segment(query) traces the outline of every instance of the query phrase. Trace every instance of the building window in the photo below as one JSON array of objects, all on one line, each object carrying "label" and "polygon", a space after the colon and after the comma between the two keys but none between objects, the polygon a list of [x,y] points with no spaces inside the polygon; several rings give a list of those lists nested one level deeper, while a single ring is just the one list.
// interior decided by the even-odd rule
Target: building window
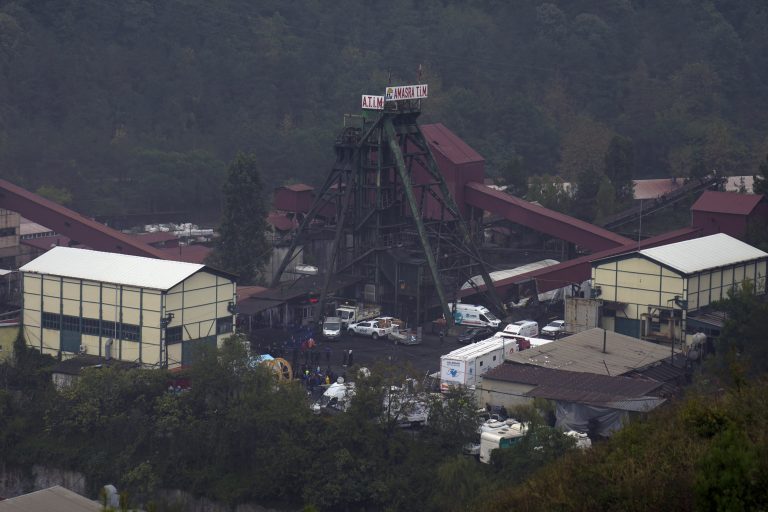
[{"label": "building window", "polygon": [[138,325],[128,324],[123,323],[120,330],[119,334],[120,338],[125,340],[132,341],[140,341],[141,338],[140,333],[140,329]]},{"label": "building window", "polygon": [[110,321],[106,321],[102,320],[101,325],[101,336],[103,337],[110,338],[108,337],[116,338],[117,334],[115,328],[115,323]]},{"label": "building window", "polygon": [[100,333],[100,329],[99,320],[87,318],[83,318],[82,323],[82,333],[84,334],[98,336]]},{"label": "building window", "polygon": [[171,327],[166,329],[166,344],[178,343],[182,342],[183,338],[183,326],[178,326],[176,327]]},{"label": "building window", "polygon": [[60,315],[54,313],[50,313],[42,312],[42,327],[47,329],[51,329],[60,330]]},{"label": "building window", "polygon": [[229,333],[233,331],[233,324],[231,315],[226,317],[218,318],[217,321],[217,335],[222,334]]},{"label": "building window", "polygon": [[62,318],[62,330],[72,331],[76,332],[80,332],[80,319],[79,317],[64,315]]},{"label": "building window", "polygon": [[8,227],[4,228],[0,228],[0,237],[3,237],[12,236],[16,234],[16,228],[14,227]]}]

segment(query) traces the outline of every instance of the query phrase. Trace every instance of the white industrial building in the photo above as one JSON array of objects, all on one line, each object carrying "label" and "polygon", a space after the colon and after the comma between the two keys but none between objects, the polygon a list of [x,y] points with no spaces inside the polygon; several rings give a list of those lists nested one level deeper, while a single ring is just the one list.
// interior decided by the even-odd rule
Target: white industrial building
[{"label": "white industrial building", "polygon": [[222,340],[234,332],[236,289],[234,276],[204,265],[65,247],[55,247],[22,267],[23,283],[23,327],[26,343],[44,353],[65,358],[78,354],[88,354],[157,367],[179,367],[190,363],[195,354],[195,347],[202,345],[218,346]]},{"label": "white industrial building", "polygon": [[[748,279],[756,294],[764,294],[766,290],[766,268],[768,254],[726,234],[719,233],[713,235],[610,257],[592,262],[593,297],[602,301],[602,327],[638,338],[660,340],[683,341],[688,315],[699,312],[713,302],[727,298],[728,293]],[[687,332],[689,339],[693,333]]]}]

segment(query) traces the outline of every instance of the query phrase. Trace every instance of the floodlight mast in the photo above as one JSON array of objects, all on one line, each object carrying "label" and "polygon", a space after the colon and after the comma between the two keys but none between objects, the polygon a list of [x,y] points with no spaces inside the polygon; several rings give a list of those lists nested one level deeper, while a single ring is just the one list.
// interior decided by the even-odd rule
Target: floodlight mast
[{"label": "floodlight mast", "polygon": [[[503,315],[504,309],[477,248],[479,241],[474,239],[437,165],[429,146],[416,121],[420,114],[421,102],[428,94],[428,85],[420,84],[407,86],[387,86],[384,96],[363,95],[361,100],[362,116],[345,118],[345,126],[335,143],[336,160],[307,215],[290,236],[290,245],[270,286],[277,286],[284,271],[296,255],[296,250],[306,237],[313,220],[322,216],[328,225],[334,225],[334,236],[315,316],[317,322],[323,313],[332,277],[343,273],[355,275],[374,285],[378,295],[382,279],[394,280],[395,302],[402,284],[397,277],[383,276],[382,264],[387,252],[405,250],[424,258],[447,326],[454,323],[445,288],[447,282],[457,290],[478,269],[483,278],[492,308]],[[417,323],[421,317],[422,278],[417,278],[415,283],[405,284],[411,294],[415,291]]]}]

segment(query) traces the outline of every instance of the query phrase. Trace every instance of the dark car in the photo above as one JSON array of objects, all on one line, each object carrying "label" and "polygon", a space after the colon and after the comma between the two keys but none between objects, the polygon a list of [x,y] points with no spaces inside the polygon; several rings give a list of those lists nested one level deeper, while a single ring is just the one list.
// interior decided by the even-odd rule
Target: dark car
[{"label": "dark car", "polygon": [[474,327],[469,329],[462,334],[457,337],[457,342],[461,344],[468,344],[477,342],[488,338],[494,335],[495,331],[494,329],[487,327]]}]

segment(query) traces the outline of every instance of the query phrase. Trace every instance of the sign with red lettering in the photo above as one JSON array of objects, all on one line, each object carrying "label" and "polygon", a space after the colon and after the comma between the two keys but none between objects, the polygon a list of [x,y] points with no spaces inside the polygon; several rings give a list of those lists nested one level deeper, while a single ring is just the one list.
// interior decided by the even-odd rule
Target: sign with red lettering
[{"label": "sign with red lettering", "polygon": [[362,109],[380,110],[384,109],[384,96],[366,95],[362,95]]},{"label": "sign with red lettering", "polygon": [[419,85],[395,86],[387,87],[385,93],[385,101],[393,101],[428,98],[428,84],[421,84]]}]

